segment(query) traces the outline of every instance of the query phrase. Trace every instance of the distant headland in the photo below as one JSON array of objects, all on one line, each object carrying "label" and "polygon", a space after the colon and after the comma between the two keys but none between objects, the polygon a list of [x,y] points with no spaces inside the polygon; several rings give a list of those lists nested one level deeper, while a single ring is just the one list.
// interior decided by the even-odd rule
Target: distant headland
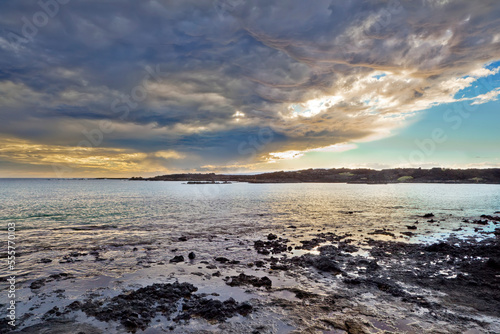
[{"label": "distant headland", "polygon": [[458,169],[436,168],[429,169],[413,168],[400,168],[379,170],[367,169],[353,169],[342,168],[338,169],[311,169],[295,171],[283,171],[271,172],[253,175],[240,175],[205,173],[167,174],[148,178],[137,177],[133,177],[128,180],[163,181],[183,181],[204,183],[233,182],[266,183],[304,183],[308,182],[327,183],[351,183],[374,184],[397,183],[437,183],[500,184],[500,168],[480,169]]}]

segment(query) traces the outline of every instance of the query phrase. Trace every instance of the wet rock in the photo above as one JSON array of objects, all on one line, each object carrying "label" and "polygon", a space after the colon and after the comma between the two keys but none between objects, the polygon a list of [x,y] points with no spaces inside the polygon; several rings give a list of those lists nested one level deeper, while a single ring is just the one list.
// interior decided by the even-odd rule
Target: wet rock
[{"label": "wet rock", "polygon": [[[498,221],[496,222],[500,221],[500,216],[497,216],[485,215],[484,214],[479,217],[484,218],[487,220],[496,221]],[[498,213],[500,212],[495,212]]]},{"label": "wet rock", "polygon": [[62,315],[62,314],[59,309],[59,307],[55,306],[54,307],[45,313],[44,318],[50,317],[53,316],[58,316]]},{"label": "wet rock", "polygon": [[184,262],[184,257],[181,255],[177,255],[179,256],[176,256],[169,261],[171,263],[175,263]]},{"label": "wet rock", "polygon": [[190,252],[188,255],[188,257],[190,260],[194,260],[196,256],[194,252]]},{"label": "wet rock", "polygon": [[265,287],[266,289],[270,289],[272,285],[272,281],[266,276],[265,276],[261,278],[251,275],[246,275],[242,273],[238,276],[232,276],[226,283],[227,285],[232,286],[251,285],[257,287]]},{"label": "wet rock", "polygon": [[362,265],[366,266],[366,270],[369,272],[372,272],[379,269],[380,267],[377,262],[376,260],[372,260],[362,259],[357,262],[358,265]]},{"label": "wet rock", "polygon": [[68,310],[74,310],[72,311],[76,310],[81,309],[82,305],[83,304],[79,301],[75,301],[73,302],[67,306],[66,307],[65,309]]},{"label": "wet rock", "polygon": [[313,266],[322,271],[332,272],[336,274],[338,274],[342,272],[342,271],[338,265],[338,263],[326,257],[319,257],[318,259],[313,262]]},{"label": "wet rock", "polygon": [[68,256],[73,257],[85,256],[89,253],[72,252],[68,254]]},{"label": "wet rock", "polygon": [[75,277],[72,274],[68,273],[59,273],[57,274],[53,274],[48,277],[51,279],[55,280],[70,279]]},{"label": "wet rock", "polygon": [[500,258],[495,259],[493,258],[489,258],[486,263],[486,266],[495,270],[500,270]]},{"label": "wet rock", "polygon": [[40,279],[33,281],[30,285],[30,289],[34,289],[32,290],[38,289],[44,286],[46,281],[46,279]]},{"label": "wet rock", "polygon": [[277,239],[277,235],[270,233],[269,233],[267,237],[268,240],[273,240]]},{"label": "wet rock", "polygon": [[232,298],[222,302],[216,299],[196,298],[196,297],[186,302],[183,306],[183,313],[178,319],[186,320],[194,316],[203,318],[209,321],[213,321],[222,322],[229,318],[230,318],[237,314],[240,314],[244,316],[248,315],[253,309],[249,303],[238,303]]},{"label": "wet rock", "polygon": [[348,244],[345,242],[340,242],[338,247],[341,251],[349,253],[354,253],[358,251],[360,249],[354,245]]},{"label": "wet rock", "polygon": [[285,271],[290,269],[290,266],[282,264],[273,264],[269,267],[273,270],[283,270]]},{"label": "wet rock", "polygon": [[454,246],[444,242],[440,242],[440,243],[433,244],[429,246],[425,247],[425,250],[429,252],[434,252],[449,253],[454,251],[455,249],[455,247]]},{"label": "wet rock", "polygon": [[314,238],[310,240],[306,240],[300,241],[302,245],[303,246],[298,246],[294,248],[298,249],[301,249],[310,250],[318,246],[318,245],[327,241],[325,238],[320,238],[322,237],[318,238]]},{"label": "wet rock", "polygon": [[173,284],[155,284],[124,294],[113,297],[110,301],[105,303],[98,301],[88,300],[79,308],[89,316],[95,317],[98,320],[106,322],[111,321],[118,321],[129,330],[146,329],[158,312],[168,316],[178,311],[178,301],[185,298],[192,298],[197,288],[191,284],[174,282]]},{"label": "wet rock", "polygon": [[370,333],[370,331],[358,321],[351,319],[347,319],[349,320],[345,320],[345,324],[347,333],[350,334],[366,334]]},{"label": "wet rock", "polygon": [[385,235],[390,236],[394,238],[396,238],[395,237],[394,233],[388,231],[384,229],[378,229],[376,230],[367,234],[372,235]]},{"label": "wet rock", "polygon": [[264,261],[258,260],[259,261],[255,261],[254,263],[256,267],[261,268],[265,266],[265,262]]},{"label": "wet rock", "polygon": [[310,254],[306,254],[299,257],[295,257],[291,259],[291,262],[297,265],[302,266],[311,266],[321,271],[330,272],[334,274],[338,274],[343,273],[339,266],[337,262],[332,259],[331,256],[315,255]]},{"label": "wet rock", "polygon": [[272,253],[272,254],[276,254],[287,251],[287,245],[288,239],[278,238],[279,239],[275,239],[266,241],[258,240],[254,242],[254,247],[257,251],[259,253],[265,255]]}]

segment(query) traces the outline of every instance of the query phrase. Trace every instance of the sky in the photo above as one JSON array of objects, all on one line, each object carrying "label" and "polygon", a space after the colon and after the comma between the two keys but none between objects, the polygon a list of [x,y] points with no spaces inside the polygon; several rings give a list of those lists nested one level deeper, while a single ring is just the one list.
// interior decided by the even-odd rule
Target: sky
[{"label": "sky", "polygon": [[385,168],[414,167],[477,168],[500,167],[500,2],[495,0],[463,1],[455,0],[351,0],[279,1],[209,0],[205,1],[117,0],[17,0],[0,2],[0,177],[129,177],[191,172],[244,173],[315,168]]}]

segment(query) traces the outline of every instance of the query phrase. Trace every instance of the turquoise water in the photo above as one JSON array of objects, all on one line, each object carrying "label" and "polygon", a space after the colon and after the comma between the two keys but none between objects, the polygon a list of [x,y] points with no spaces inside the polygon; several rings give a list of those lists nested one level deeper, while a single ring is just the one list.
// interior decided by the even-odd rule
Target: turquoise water
[{"label": "turquoise water", "polygon": [[[321,231],[353,234],[353,238],[392,238],[387,236],[367,234],[377,229],[390,228],[398,240],[415,241],[432,241],[452,233],[466,235],[472,233],[475,228],[461,222],[463,218],[473,219],[482,214],[492,214],[500,209],[500,185],[400,184],[376,185],[348,184],[256,184],[236,183],[225,185],[187,185],[180,182],[158,182],[111,180],[55,180],[33,179],[1,179],[0,184],[0,222],[4,227],[6,240],[8,222],[15,222],[18,259],[16,271],[20,280],[25,281],[60,272],[70,272],[77,276],[89,276],[103,274],[118,276],[141,267],[168,260],[171,249],[196,250],[200,255],[229,254],[244,261],[255,255],[248,250],[253,241],[270,232],[278,233],[297,242]],[[83,261],[64,262],[64,256],[71,252],[87,253],[92,250],[99,251],[99,259],[87,254],[75,259]],[[415,236],[411,238],[400,235],[415,219],[421,222]],[[420,215],[433,212],[440,224],[428,224]],[[188,242],[178,243],[179,236],[188,236]],[[52,259],[52,263],[40,264],[42,258]],[[491,230],[494,226],[490,223],[483,231]],[[289,225],[297,226],[296,230],[287,229]],[[459,232],[453,231],[460,227],[464,228]]]}]

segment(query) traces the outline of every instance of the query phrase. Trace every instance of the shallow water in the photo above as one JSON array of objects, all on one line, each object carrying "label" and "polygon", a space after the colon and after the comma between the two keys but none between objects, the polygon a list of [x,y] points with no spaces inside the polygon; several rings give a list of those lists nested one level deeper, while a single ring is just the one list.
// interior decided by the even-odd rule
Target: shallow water
[{"label": "shallow water", "polygon": [[[224,185],[187,185],[180,182],[158,182],[111,180],[81,180],[1,179],[0,184],[0,220],[6,228],[8,222],[16,222],[17,263],[16,274],[22,282],[60,272],[68,272],[76,276],[109,275],[115,277],[144,265],[168,260],[173,254],[165,252],[175,247],[179,253],[193,249],[203,257],[222,255],[245,261],[257,256],[250,249],[254,240],[270,232],[281,232],[296,243],[314,233],[325,230],[351,234],[353,239],[369,236],[375,239],[395,239],[386,235],[366,235],[378,229],[390,228],[398,239],[417,242],[434,241],[454,233],[463,236],[474,233],[472,226],[460,222],[464,218],[477,218],[482,214],[492,214],[500,209],[500,185],[440,184],[399,184],[377,185],[349,184],[256,184],[236,183]],[[91,250],[99,250],[99,258],[89,254],[73,257],[76,262],[60,263],[71,252],[87,253]],[[420,222],[414,236],[409,238],[399,234],[416,220]],[[440,222],[432,224],[420,216],[431,211]],[[43,258],[53,259],[52,263],[44,264],[37,263]],[[178,243],[179,236],[188,236],[188,242]],[[493,229],[491,224],[480,228],[486,231]],[[464,228],[460,232],[452,231],[460,227]],[[289,229],[290,224],[298,228]]]}]

